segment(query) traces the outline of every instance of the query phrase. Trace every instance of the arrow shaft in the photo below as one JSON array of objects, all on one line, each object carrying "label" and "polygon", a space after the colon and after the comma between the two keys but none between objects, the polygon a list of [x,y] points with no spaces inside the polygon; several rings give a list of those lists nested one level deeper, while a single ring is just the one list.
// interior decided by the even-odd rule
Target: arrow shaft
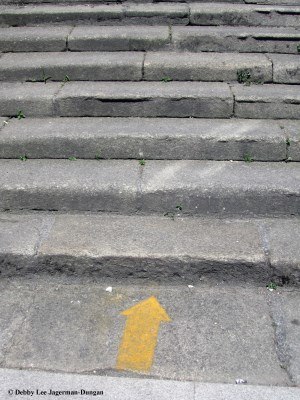
[{"label": "arrow shaft", "polygon": [[140,315],[133,315],[127,318],[125,329],[119,351],[117,362],[117,368],[120,369],[140,371],[146,372],[149,371],[152,365],[158,334],[160,322],[158,319],[152,319],[147,316],[138,314]]}]

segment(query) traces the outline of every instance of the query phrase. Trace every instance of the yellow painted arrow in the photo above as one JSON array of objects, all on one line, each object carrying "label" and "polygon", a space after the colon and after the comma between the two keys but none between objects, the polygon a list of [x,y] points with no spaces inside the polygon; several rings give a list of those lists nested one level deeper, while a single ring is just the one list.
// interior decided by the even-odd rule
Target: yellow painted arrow
[{"label": "yellow painted arrow", "polygon": [[171,319],[155,297],[153,296],[122,312],[121,314],[127,317],[126,324],[121,344],[119,350],[116,369],[130,370],[144,372],[149,371],[152,365],[158,334],[160,324],[162,321],[169,322]]}]

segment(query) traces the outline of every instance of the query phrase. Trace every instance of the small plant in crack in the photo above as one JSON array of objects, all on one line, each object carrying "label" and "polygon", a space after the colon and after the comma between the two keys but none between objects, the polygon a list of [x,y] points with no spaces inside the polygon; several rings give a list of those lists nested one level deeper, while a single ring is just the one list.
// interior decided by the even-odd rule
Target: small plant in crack
[{"label": "small plant in crack", "polygon": [[16,116],[17,119],[20,120],[25,118],[25,116],[23,112],[24,111],[19,110]]},{"label": "small plant in crack", "polygon": [[252,81],[251,71],[247,69],[242,69],[237,71],[237,79],[238,83],[242,83],[245,84],[250,85],[250,84],[253,80]]},{"label": "small plant in crack", "polygon": [[291,144],[290,140],[288,137],[286,140],[286,145],[289,147]]},{"label": "small plant in crack", "polygon": [[266,285],[266,286],[269,291],[273,291],[277,289],[278,287],[278,285],[276,283],[272,282],[271,282]]},{"label": "small plant in crack", "polygon": [[99,155],[101,154],[96,154],[95,157],[96,160],[100,160],[103,158]]},{"label": "small plant in crack", "polygon": [[164,216],[173,219],[171,220],[175,220],[175,213],[173,212],[166,212],[164,215]]},{"label": "small plant in crack", "polygon": [[25,161],[29,158],[25,155],[23,155],[18,158],[22,161]]},{"label": "small plant in crack", "polygon": [[181,204],[177,205],[176,206],[175,208],[179,211],[182,211],[183,208]]},{"label": "small plant in crack", "polygon": [[75,161],[78,159],[76,157],[72,156],[67,159],[71,161]]},{"label": "small plant in crack", "polygon": [[300,44],[298,44],[297,47],[297,52],[300,53]]},{"label": "small plant in crack", "polygon": [[63,82],[66,82],[64,83],[69,82],[70,82],[70,79],[68,75],[64,75],[66,76],[64,77]]},{"label": "small plant in crack", "polygon": [[244,161],[249,163],[253,162],[253,158],[249,153],[245,153],[243,157]]},{"label": "small plant in crack", "polygon": [[160,80],[163,82],[167,83],[172,81],[174,80],[170,77],[166,76],[167,77],[164,77]]},{"label": "small plant in crack", "polygon": [[42,79],[45,84],[47,83],[47,81],[51,79],[51,76],[47,76],[44,69],[42,71]]},{"label": "small plant in crack", "polygon": [[143,166],[144,166],[146,162],[145,159],[140,159],[139,162],[140,165]]}]

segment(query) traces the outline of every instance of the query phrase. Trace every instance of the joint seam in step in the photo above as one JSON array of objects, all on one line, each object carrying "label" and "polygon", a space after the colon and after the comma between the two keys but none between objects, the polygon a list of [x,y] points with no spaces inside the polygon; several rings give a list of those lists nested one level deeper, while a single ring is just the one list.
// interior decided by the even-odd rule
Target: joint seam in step
[{"label": "joint seam in step", "polygon": [[67,34],[66,39],[66,46],[65,51],[69,51],[69,40],[70,36],[74,30],[75,29],[75,25],[71,27],[70,32]]}]

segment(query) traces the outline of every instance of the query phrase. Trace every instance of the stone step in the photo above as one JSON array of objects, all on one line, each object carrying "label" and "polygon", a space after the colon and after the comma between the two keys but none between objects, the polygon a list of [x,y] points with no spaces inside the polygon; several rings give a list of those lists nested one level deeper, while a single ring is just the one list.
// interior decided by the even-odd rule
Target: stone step
[{"label": "stone step", "polygon": [[146,118],[29,118],[19,120],[14,118],[9,120],[3,126],[0,137],[0,158],[18,158],[24,156],[30,159],[49,158],[67,159],[73,157],[80,159],[165,159],[225,160],[256,161],[278,161],[287,160],[300,161],[300,121],[283,120],[279,121],[267,120],[214,119]]},{"label": "stone step", "polygon": [[253,53],[285,53],[298,54],[300,49],[300,31],[294,28],[262,27],[213,27],[187,26],[181,27],[177,26],[168,28],[167,26],[144,26],[79,26],[75,27],[67,26],[19,27],[1,28],[0,43],[0,52],[54,52],[70,50],[75,51],[157,51],[161,50],[203,52],[230,52]]},{"label": "stone step", "polygon": [[278,26],[300,27],[300,5],[289,6],[285,5],[230,4],[226,3],[212,3],[207,1],[206,3],[195,3],[189,4],[179,3],[149,3],[139,4],[135,3],[113,4],[94,4],[91,8],[90,4],[73,4],[69,5],[63,4],[47,4],[29,5],[25,7],[1,6],[0,25],[5,26],[15,26],[32,25],[44,23],[81,23],[94,23],[107,25],[124,24],[142,24],[157,25],[161,24],[184,25],[211,25]]},{"label": "stone step", "polygon": [[299,215],[300,205],[300,163],[259,162],[249,163],[234,161],[194,161],[190,160],[168,161],[146,161],[143,166],[136,160],[71,160],[0,160],[1,175],[0,180],[1,210],[39,210],[116,212],[125,214],[152,213],[173,217],[178,213],[184,215],[213,215],[224,216],[233,215],[244,216],[259,215],[278,216]]},{"label": "stone step", "polygon": [[164,2],[171,3],[214,3],[220,3],[247,4],[270,5],[299,5],[299,0],[90,0],[86,1],[82,0],[1,0],[1,4],[11,5],[14,4],[20,5],[33,4],[71,4],[75,3],[82,4],[98,4],[106,3],[104,4],[125,3],[164,3]]},{"label": "stone step", "polygon": [[[272,62],[269,58],[262,54],[214,53],[199,54],[195,53],[159,52],[105,52],[60,52],[56,53],[6,53],[0,56],[0,81],[63,81],[67,79],[76,81],[85,80],[95,81],[99,80],[108,81],[132,81],[147,80],[160,81],[164,79],[168,80],[217,81],[236,81],[242,79],[242,74],[249,74],[244,79],[256,82],[272,82],[273,78],[272,65],[276,66],[276,77],[282,83],[300,83],[300,57],[291,55],[277,58]],[[289,69],[284,68],[288,65]]]},{"label": "stone step", "polygon": [[300,119],[300,94],[297,85],[270,84],[262,85],[249,85],[206,82],[77,82],[57,83],[53,82],[43,83],[0,83],[0,89],[2,96],[0,100],[0,117],[17,117],[22,118],[21,112],[26,116],[44,117],[49,116],[72,117],[98,116],[107,117],[175,117],[218,118],[232,118],[230,117],[257,119]]},{"label": "stone step", "polygon": [[298,239],[300,232],[299,218],[230,218],[200,217],[196,218],[176,216],[172,219],[165,216],[127,216],[123,215],[86,213],[60,214],[51,212],[27,213],[0,213],[0,230],[7,233],[0,243],[1,277],[24,275],[30,273],[59,273],[63,275],[88,276],[98,279],[108,278],[112,281],[132,280],[142,282],[161,282],[187,284],[212,281],[217,282],[243,282],[264,286],[271,281],[279,283],[300,283],[300,273],[299,266],[300,256]]}]

